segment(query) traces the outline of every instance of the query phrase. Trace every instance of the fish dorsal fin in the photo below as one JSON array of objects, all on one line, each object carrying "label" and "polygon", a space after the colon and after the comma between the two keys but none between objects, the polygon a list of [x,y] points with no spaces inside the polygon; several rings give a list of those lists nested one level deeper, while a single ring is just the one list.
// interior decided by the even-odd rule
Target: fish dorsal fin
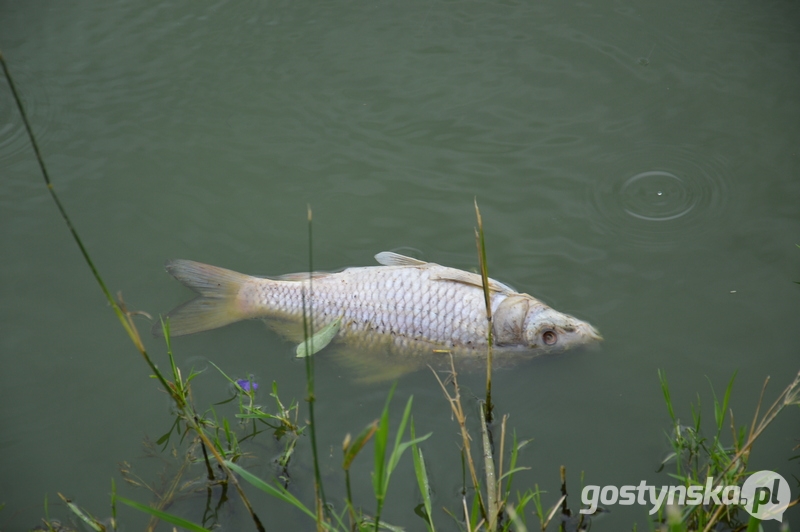
[{"label": "fish dorsal fin", "polygon": [[422,266],[429,263],[417,259],[392,252],[385,251],[377,254],[375,258],[378,263],[385,266]]},{"label": "fish dorsal fin", "polygon": [[[309,278],[309,272],[300,272],[294,273],[286,274],[274,277],[270,277],[268,278],[274,280],[287,281],[307,281]],[[312,272],[310,276],[313,279],[317,279],[329,276],[332,273],[326,272]]]},{"label": "fish dorsal fin", "polygon": [[[435,272],[431,273],[430,280],[436,280],[453,281],[482,288],[482,280],[481,275],[452,268],[444,267],[437,267]],[[379,264],[386,266],[424,266],[426,265],[435,266],[437,265],[392,252],[381,252],[374,256]],[[516,291],[511,287],[492,279],[489,279],[489,287],[491,291],[502,293],[515,293]]]},{"label": "fish dorsal fin", "polygon": [[[431,280],[439,280],[452,281],[475,286],[482,289],[483,285],[481,275],[452,268],[445,268],[430,275]],[[514,289],[493,279],[488,279],[489,289],[492,291],[507,294],[516,292]]]}]

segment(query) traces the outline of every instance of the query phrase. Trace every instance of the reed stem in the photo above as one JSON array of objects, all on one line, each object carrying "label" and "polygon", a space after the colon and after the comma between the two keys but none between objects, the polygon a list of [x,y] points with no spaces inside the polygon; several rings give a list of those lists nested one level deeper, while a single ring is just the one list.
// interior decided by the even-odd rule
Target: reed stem
[{"label": "reed stem", "polygon": [[493,324],[491,304],[491,297],[489,287],[484,234],[481,215],[477,202],[477,197],[474,201],[477,223],[477,228],[475,233],[479,259],[486,312],[487,326],[487,341],[488,345],[486,371],[486,397],[484,413],[484,418],[486,423],[491,423],[493,419],[493,404],[491,396],[492,380],[493,350]]},{"label": "reed stem", "polygon": [[315,386],[314,357],[309,354],[314,353],[313,338],[313,244],[312,222],[313,218],[311,208],[308,204],[307,209],[308,233],[308,260],[309,268],[308,291],[303,293],[303,316],[304,340],[306,344],[306,352],[309,356],[304,357],[305,363],[307,386],[307,399],[309,410],[309,426],[314,468],[315,484],[315,511],[317,518],[317,532],[324,530],[324,518],[323,513],[328,508],[325,497],[320,473],[316,434],[316,429],[314,409],[315,403]]},{"label": "reed stem", "polygon": [[117,303],[107,288],[55,191],[48,174],[45,163],[16,88],[2,52],[0,50],[0,63],[23,121],[48,190],[55,203],[64,221],[71,233],[92,273],[129,337],[170,396],[184,413],[185,420],[196,433],[204,445],[214,454],[215,458],[226,473],[228,479],[233,483],[252,518],[259,532],[264,532],[263,526],[233,474],[225,465],[224,461],[199,425],[195,423],[193,413],[188,411],[188,406],[183,397],[172,388],[152,361],[144,347],[141,338],[129,312],[124,309],[123,305]]}]

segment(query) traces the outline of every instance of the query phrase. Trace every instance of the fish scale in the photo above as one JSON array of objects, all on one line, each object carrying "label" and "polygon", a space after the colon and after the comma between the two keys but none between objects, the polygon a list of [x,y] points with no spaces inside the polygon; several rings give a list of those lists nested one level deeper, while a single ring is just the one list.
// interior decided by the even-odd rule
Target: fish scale
[{"label": "fish scale", "polygon": [[[182,260],[168,261],[167,270],[187,286],[199,293],[198,297],[168,313],[172,335],[177,336],[211,329],[244,319],[271,319],[301,323],[305,312],[313,315],[313,324],[315,331],[340,319],[339,337],[345,341],[376,344],[389,343],[402,348],[409,347],[473,352],[486,350],[488,328],[482,279],[476,274],[387,252],[375,255],[381,266],[350,268],[337,273],[314,273],[310,282],[308,274],[292,274],[274,279],[253,277],[213,266]],[[498,350],[545,350],[589,343],[600,340],[599,333],[587,323],[553,309],[528,294],[522,294],[497,281],[488,279],[493,318],[493,336]]]},{"label": "fish scale", "polygon": [[[384,267],[380,268],[354,268],[314,279],[309,287],[308,281],[287,281],[253,278],[243,286],[238,296],[241,312],[251,317],[301,320],[303,312],[303,295],[311,293],[305,310],[313,312],[314,328],[324,326],[341,317],[345,335],[348,329],[363,331],[369,330],[402,338],[451,346],[486,345],[486,328],[485,307],[482,292],[473,286],[462,284],[446,292],[442,291],[442,282],[431,281],[427,270],[404,267]],[[398,286],[403,295],[402,301],[397,301],[392,295],[389,286]],[[493,297],[494,308],[506,295],[498,294]]]}]

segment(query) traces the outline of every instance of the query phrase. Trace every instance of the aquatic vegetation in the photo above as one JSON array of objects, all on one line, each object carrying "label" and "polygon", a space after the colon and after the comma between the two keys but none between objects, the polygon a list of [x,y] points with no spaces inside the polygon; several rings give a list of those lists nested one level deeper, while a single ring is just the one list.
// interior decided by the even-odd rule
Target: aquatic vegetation
[{"label": "aquatic vegetation", "polygon": [[[752,472],[748,470],[748,460],[754,444],[764,431],[787,406],[800,405],[800,372],[760,417],[765,392],[770,378],[766,379],[750,426],[736,426],[733,412],[729,407],[731,393],[736,374],[730,379],[721,402],[713,391],[714,433],[709,437],[704,434],[702,428],[703,417],[700,401],[691,405],[692,424],[682,424],[675,412],[665,373],[659,370],[659,378],[666,405],[673,424],[672,431],[667,436],[673,450],[662,463],[660,471],[668,464],[674,464],[675,470],[670,476],[680,481],[687,488],[691,486],[703,486],[709,477],[714,479],[713,486],[740,486]],[[757,529],[758,519],[745,515],[741,504],[715,504],[712,499],[708,504],[690,505],[680,508],[670,506],[662,509],[666,515],[659,516],[668,523],[671,530],[700,530],[707,532],[722,522],[730,531],[747,527],[748,531]],[[731,446],[723,445],[721,436],[727,420],[731,433]],[[797,504],[796,499],[789,506]]]}]

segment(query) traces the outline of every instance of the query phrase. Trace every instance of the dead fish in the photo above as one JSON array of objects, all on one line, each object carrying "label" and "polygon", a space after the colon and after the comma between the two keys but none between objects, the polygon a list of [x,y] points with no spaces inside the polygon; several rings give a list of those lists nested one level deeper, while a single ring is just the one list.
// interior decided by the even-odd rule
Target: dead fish
[{"label": "dead fish", "polygon": [[[381,266],[349,268],[337,273],[316,272],[312,274],[300,273],[271,278],[254,277],[217,267],[186,260],[173,260],[166,263],[167,272],[200,295],[168,313],[171,336],[185,335],[221,327],[240,320],[257,318],[288,323],[302,323],[304,308],[316,331],[339,320],[337,336],[343,340],[362,344],[389,345],[397,348],[477,354],[486,352],[488,325],[481,277],[477,274],[422,261],[391,252],[382,252],[374,257]],[[494,345],[496,351],[546,351],[593,343],[602,339],[598,331],[586,322],[555,310],[530,295],[517,292],[503,283],[489,279]],[[161,334],[160,324],[155,324],[154,334]]]}]

